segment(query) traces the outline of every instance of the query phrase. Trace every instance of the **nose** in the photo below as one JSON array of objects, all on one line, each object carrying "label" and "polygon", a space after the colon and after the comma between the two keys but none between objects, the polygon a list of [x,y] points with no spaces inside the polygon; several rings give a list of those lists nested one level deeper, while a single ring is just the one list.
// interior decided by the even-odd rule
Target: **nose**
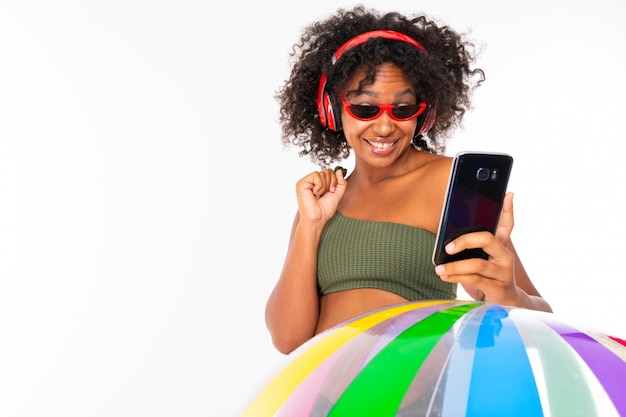
[{"label": "nose", "polygon": [[382,137],[390,135],[395,129],[395,122],[390,116],[388,112],[391,110],[387,109],[381,113],[377,118],[373,120],[372,128],[375,134]]}]

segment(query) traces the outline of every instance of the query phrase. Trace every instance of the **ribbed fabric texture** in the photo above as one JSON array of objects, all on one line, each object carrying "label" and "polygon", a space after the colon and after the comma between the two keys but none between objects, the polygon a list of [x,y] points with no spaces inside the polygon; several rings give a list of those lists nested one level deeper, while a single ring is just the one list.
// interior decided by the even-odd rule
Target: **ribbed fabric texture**
[{"label": "ribbed fabric texture", "polygon": [[434,272],[434,267],[431,261],[435,240],[435,234],[410,226],[396,223],[355,220],[344,216],[337,212],[333,218],[327,223],[321,239],[318,255],[318,283],[321,294],[366,287],[386,290],[400,295],[411,301],[435,299],[456,299],[456,284],[443,282]]}]

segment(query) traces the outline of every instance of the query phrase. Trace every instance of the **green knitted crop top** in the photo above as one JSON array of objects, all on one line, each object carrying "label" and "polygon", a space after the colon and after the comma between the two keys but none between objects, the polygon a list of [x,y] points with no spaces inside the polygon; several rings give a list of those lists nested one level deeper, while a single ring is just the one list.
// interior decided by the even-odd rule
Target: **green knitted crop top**
[{"label": "green knitted crop top", "polygon": [[357,220],[346,217],[337,212],[326,225],[319,245],[317,270],[319,291],[322,295],[343,290],[361,288],[377,288],[395,293],[411,301],[435,299],[456,299],[457,284],[443,282],[435,273],[431,258],[436,236],[424,230],[407,225],[395,223]]}]

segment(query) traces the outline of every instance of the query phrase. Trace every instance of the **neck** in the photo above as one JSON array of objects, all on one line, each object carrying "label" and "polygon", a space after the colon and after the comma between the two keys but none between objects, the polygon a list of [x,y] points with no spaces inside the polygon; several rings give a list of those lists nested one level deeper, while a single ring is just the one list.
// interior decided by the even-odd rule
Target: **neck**
[{"label": "neck", "polygon": [[402,157],[394,161],[390,165],[376,166],[364,163],[357,158],[354,169],[350,176],[350,180],[351,186],[355,186],[363,188],[368,188],[375,187],[391,179],[401,177],[415,170],[420,166],[422,152],[414,149],[409,149]]}]

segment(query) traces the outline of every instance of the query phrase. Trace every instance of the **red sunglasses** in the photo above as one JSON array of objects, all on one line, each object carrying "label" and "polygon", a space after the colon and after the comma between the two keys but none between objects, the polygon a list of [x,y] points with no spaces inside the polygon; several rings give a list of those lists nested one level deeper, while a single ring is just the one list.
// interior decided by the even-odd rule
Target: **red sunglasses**
[{"label": "red sunglasses", "polygon": [[386,110],[392,119],[399,121],[406,121],[416,117],[423,113],[427,106],[426,102],[410,105],[362,105],[350,104],[341,93],[339,95],[346,110],[350,115],[356,119],[364,121],[372,120],[380,116]]}]

